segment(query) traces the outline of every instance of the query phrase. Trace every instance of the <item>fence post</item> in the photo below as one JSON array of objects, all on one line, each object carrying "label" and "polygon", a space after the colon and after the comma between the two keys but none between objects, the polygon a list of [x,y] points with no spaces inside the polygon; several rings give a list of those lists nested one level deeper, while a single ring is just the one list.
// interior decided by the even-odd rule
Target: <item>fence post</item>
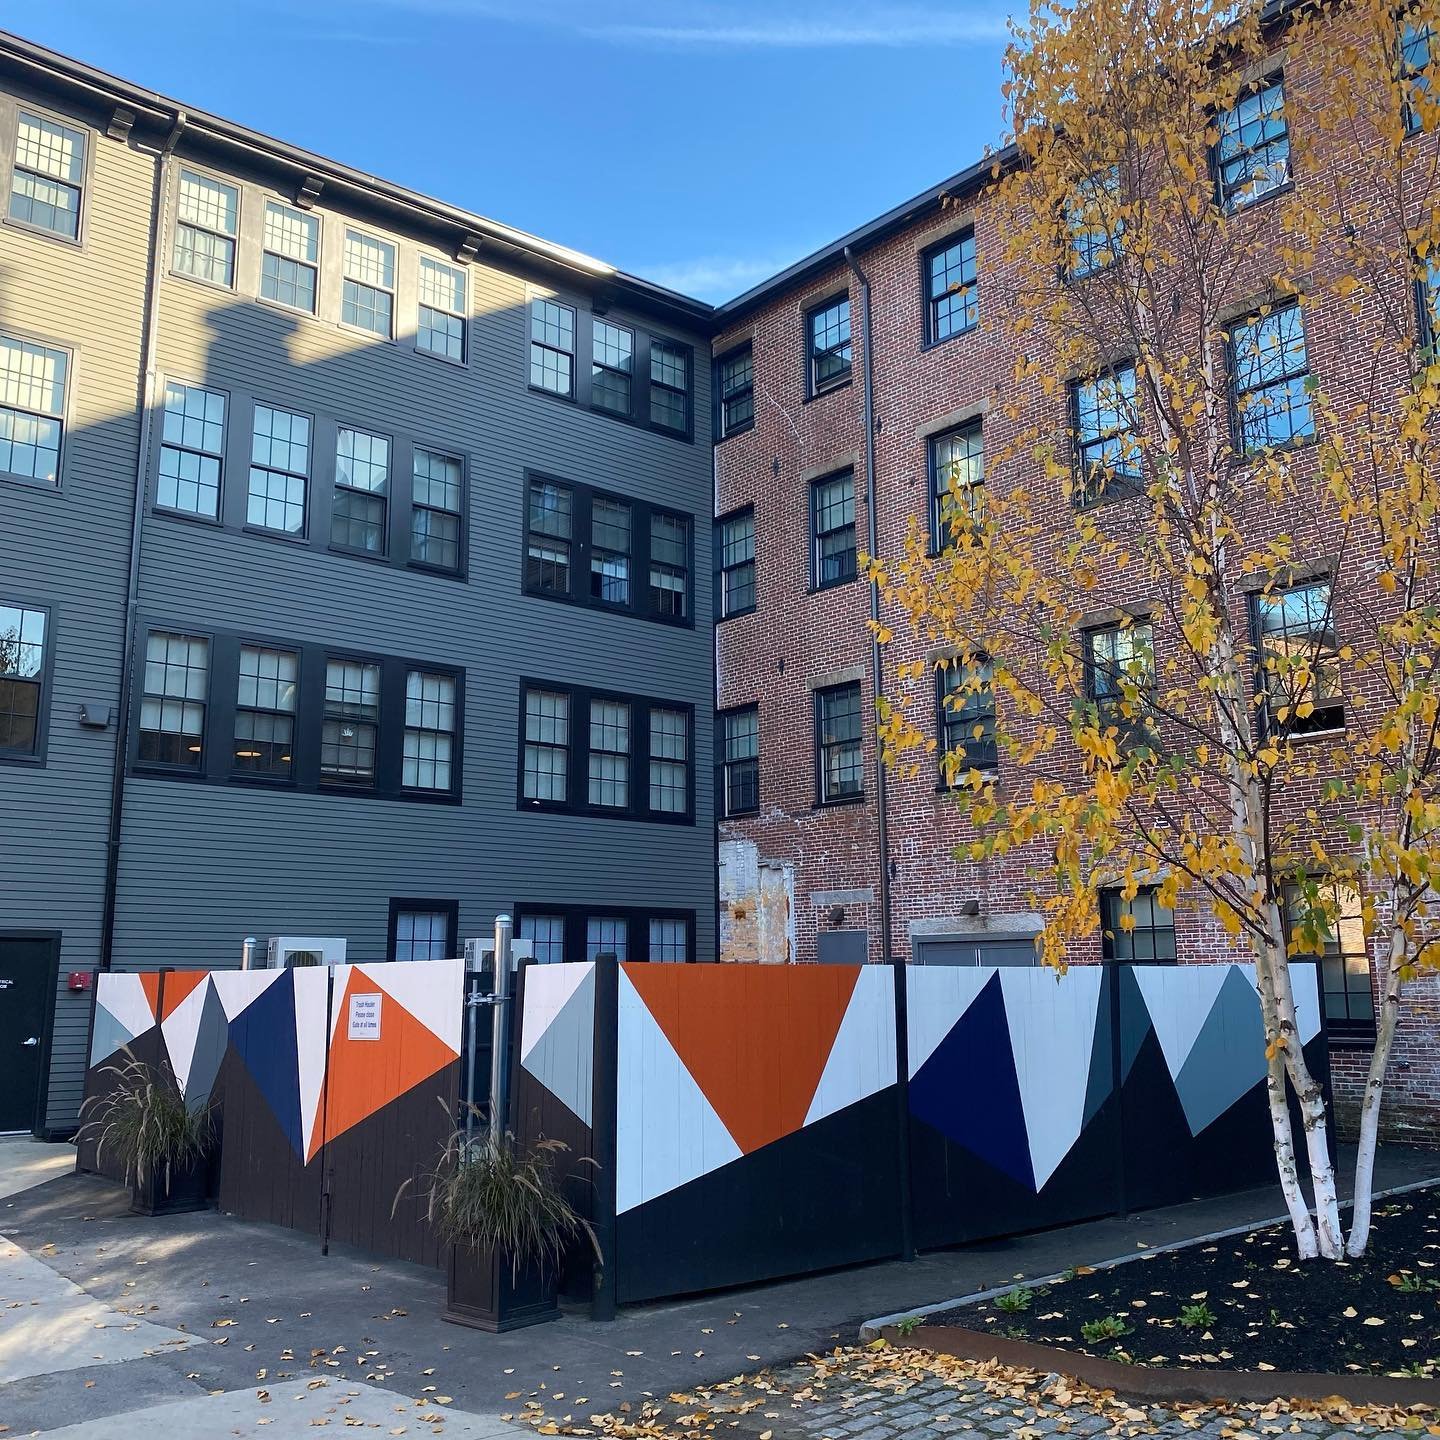
[{"label": "fence post", "polygon": [[602,954],[595,959],[595,997],[592,1054],[592,1151],[595,1164],[595,1196],[592,1225],[601,1259],[595,1268],[591,1312],[592,1321],[614,1321],[618,1302],[616,1239],[616,1217],[618,1093],[618,1024],[619,962],[614,954]]},{"label": "fence post", "polygon": [[1123,986],[1125,966],[1115,961],[1102,961],[1102,983],[1107,987],[1110,1021],[1112,1097],[1115,1108],[1116,1160],[1115,1167],[1117,1214],[1127,1214],[1129,1209],[1126,1157],[1127,1148],[1124,1099],[1123,1044],[1122,1022],[1123,1016]]},{"label": "fence post", "polygon": [[492,1040],[489,1131],[492,1142],[499,1143],[505,1132],[508,1068],[506,1061],[509,1032],[507,1008],[511,991],[511,946],[512,920],[508,914],[499,914],[495,922],[494,956],[495,976],[492,998]]},{"label": "fence post", "polygon": [[[332,1039],[334,1031],[334,992],[335,966],[326,965],[327,999],[325,1013],[324,1046],[324,1067],[322,1077],[321,1125],[322,1137],[320,1152],[321,1216],[321,1256],[328,1256],[331,1230],[333,1170],[331,1162],[330,1139],[328,1123],[329,1073]],[[292,969],[292,984],[299,983]]]},{"label": "fence post", "polygon": [[915,1258],[908,1088],[908,993],[909,965],[902,956],[892,956],[890,962],[894,985],[897,1137],[898,1236],[901,1259],[912,1262]]}]

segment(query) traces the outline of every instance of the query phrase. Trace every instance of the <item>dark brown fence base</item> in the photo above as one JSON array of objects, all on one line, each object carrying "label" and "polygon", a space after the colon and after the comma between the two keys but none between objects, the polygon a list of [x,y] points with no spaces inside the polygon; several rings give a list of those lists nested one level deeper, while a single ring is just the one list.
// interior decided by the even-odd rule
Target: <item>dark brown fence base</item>
[{"label": "dark brown fence base", "polygon": [[907,1336],[894,1326],[886,1326],[880,1334],[893,1345],[980,1361],[993,1361],[1046,1374],[1057,1373],[1123,1396],[1157,1402],[1196,1402],[1233,1401],[1267,1403],[1278,1398],[1322,1401],[1337,1398],[1356,1405],[1440,1406],[1440,1381],[1357,1374],[1191,1370],[1126,1364],[1097,1357],[952,1326],[923,1327]]}]

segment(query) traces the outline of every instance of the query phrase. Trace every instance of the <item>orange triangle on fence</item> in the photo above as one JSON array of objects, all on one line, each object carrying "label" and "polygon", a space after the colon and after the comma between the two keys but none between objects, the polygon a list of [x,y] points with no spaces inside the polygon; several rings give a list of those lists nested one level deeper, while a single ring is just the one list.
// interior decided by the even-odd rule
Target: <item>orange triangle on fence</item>
[{"label": "orange triangle on fence", "polygon": [[173,1014],[176,1010],[191,993],[208,978],[210,972],[206,970],[190,970],[188,971],[171,971],[164,974],[163,999],[163,1011],[158,1018],[163,1021]]},{"label": "orange triangle on fence", "polygon": [[746,1154],[802,1128],[860,974],[856,966],[730,965],[676,966],[638,963],[624,965],[625,975],[742,1152]]},{"label": "orange triangle on fence", "polygon": [[[344,994],[336,997],[336,1019],[331,1037],[326,1082],[318,1101],[320,1110],[312,1130],[307,1164],[325,1143],[358,1124],[457,1059],[454,1051],[357,966],[350,970]],[[350,1039],[348,1020],[352,995],[381,995],[377,1039]]]}]

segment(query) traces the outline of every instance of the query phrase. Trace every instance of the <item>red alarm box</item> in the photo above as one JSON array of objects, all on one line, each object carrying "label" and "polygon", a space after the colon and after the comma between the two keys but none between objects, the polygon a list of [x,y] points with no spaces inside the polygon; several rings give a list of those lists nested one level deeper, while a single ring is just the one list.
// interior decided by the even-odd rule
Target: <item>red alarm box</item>
[{"label": "red alarm box", "polygon": [[74,992],[82,992],[91,990],[93,985],[93,974],[89,971],[80,971],[76,972],[69,972],[67,978],[67,990]]}]

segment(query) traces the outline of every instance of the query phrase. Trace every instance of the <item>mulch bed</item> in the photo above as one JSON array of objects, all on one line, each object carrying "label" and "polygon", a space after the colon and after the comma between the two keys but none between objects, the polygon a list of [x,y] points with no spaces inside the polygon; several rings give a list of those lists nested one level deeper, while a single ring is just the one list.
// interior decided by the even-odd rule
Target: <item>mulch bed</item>
[{"label": "mulch bed", "polygon": [[[1197,1245],[1101,1270],[1082,1268],[1055,1282],[1027,1289],[1022,1281],[1007,1295],[926,1317],[926,1325],[951,1325],[1138,1365],[1266,1371],[1349,1372],[1440,1379],[1440,1190],[1430,1188],[1377,1205],[1368,1255],[1359,1262],[1296,1262],[1290,1227],[1278,1226],[1207,1245]],[[923,1329],[912,1338],[923,1345]]]}]

